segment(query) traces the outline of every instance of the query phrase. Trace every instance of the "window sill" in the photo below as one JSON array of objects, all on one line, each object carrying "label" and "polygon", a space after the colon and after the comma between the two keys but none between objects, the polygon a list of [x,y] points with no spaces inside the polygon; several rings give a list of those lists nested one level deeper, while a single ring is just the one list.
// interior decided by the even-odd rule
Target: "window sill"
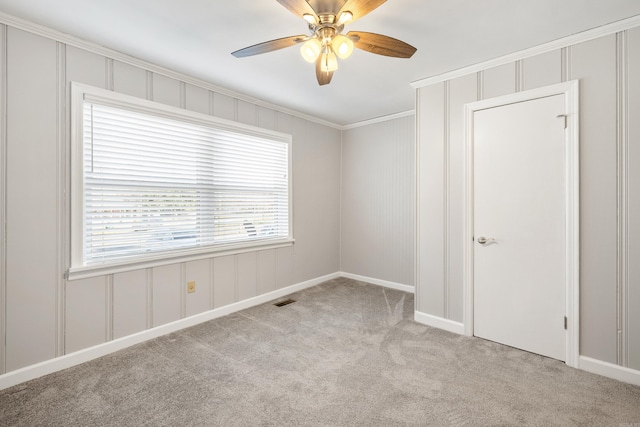
[{"label": "window sill", "polygon": [[249,244],[243,244],[227,245],[213,249],[211,247],[194,249],[161,254],[132,260],[112,262],[87,266],[71,267],[65,275],[66,279],[70,281],[102,276],[136,270],[155,267],[178,263],[245,253],[276,249],[293,245],[295,241],[292,237],[291,239],[267,240],[260,242],[252,242]]}]

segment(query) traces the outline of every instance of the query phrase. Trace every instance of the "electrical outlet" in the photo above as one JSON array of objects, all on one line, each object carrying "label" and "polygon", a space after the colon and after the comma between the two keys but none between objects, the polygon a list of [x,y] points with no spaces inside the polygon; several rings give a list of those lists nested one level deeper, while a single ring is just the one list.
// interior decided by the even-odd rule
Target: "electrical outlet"
[{"label": "electrical outlet", "polygon": [[194,281],[189,281],[187,285],[187,289],[188,293],[194,293],[196,290],[196,282]]}]

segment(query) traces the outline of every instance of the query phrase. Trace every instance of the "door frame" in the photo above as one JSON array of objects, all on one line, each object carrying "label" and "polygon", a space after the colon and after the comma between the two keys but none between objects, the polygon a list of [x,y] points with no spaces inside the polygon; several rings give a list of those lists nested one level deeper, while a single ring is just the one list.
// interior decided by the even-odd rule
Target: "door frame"
[{"label": "door frame", "polygon": [[577,368],[579,361],[579,80],[575,80],[558,84],[466,104],[464,108],[465,119],[464,174],[464,202],[463,285],[463,299],[464,335],[473,336],[474,328],[474,285],[473,280],[474,246],[474,197],[473,193],[474,161],[473,149],[474,145],[474,113],[477,111],[557,95],[564,95],[565,99],[566,128],[565,135],[565,249],[566,278],[565,287],[565,311],[567,319],[567,326],[565,344],[565,364]]}]

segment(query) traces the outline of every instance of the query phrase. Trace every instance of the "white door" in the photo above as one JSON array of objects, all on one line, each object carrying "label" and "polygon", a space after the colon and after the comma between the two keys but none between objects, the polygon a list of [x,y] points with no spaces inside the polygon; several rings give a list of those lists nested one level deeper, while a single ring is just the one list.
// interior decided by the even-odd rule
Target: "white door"
[{"label": "white door", "polygon": [[560,360],[565,361],[565,330],[564,326],[566,274],[565,243],[565,148],[564,119],[558,116],[565,113],[564,95],[556,95],[482,110],[474,112],[473,144],[474,156],[473,187],[474,228],[473,267],[474,335],[511,346]]}]

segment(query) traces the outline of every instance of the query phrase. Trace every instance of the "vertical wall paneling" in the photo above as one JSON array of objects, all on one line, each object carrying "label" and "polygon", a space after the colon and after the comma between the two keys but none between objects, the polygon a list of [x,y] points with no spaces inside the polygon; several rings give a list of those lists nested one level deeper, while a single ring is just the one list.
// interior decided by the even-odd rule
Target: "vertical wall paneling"
[{"label": "vertical wall paneling", "polygon": [[[0,118],[2,125],[0,132],[0,222],[5,222],[0,247],[0,302],[2,309],[0,326],[0,374],[142,331],[160,325],[340,270],[340,215],[341,131],[289,114],[205,89],[206,85],[190,84],[132,64],[136,61],[123,61],[0,24]],[[69,85],[71,80],[170,105],[293,134],[292,155],[293,226],[296,246],[150,268],[67,282],[63,275],[69,264],[68,211],[69,166],[68,162],[70,106]],[[196,281],[196,293],[186,294],[186,284],[190,277]],[[33,126],[33,116],[38,116],[38,126]]]},{"label": "vertical wall paneling", "polygon": [[233,286],[234,292],[234,297],[233,301],[235,302],[239,301],[238,279],[239,273],[238,271],[239,267],[238,259],[238,255],[234,255],[233,258],[234,288]]},{"label": "vertical wall paneling", "polygon": [[[394,177],[393,182],[394,187],[389,189],[389,194],[396,208],[389,211],[385,231],[390,236],[397,235],[397,240],[393,240],[396,248],[387,253],[391,255],[388,267],[393,281],[415,287],[415,242],[416,238],[415,221],[415,191],[416,187],[415,148],[416,143],[415,128],[416,118],[414,114],[391,122],[390,137],[396,147],[393,172]],[[395,255],[396,251],[400,255]]]},{"label": "vertical wall paneling", "polygon": [[182,99],[181,94],[181,82],[171,78],[155,73],[153,73],[153,101],[176,107],[182,107],[181,102]]},{"label": "vertical wall paneling", "polygon": [[276,116],[275,111],[261,106],[257,108],[257,116],[258,114],[257,122],[257,126],[263,128],[272,130],[276,130]]},{"label": "vertical wall paneling", "polygon": [[515,91],[518,92],[522,91],[524,88],[524,61],[522,60],[515,61],[516,73]]},{"label": "vertical wall paneling", "polygon": [[[294,246],[294,255],[299,260],[296,264],[294,274],[298,282],[304,280],[302,272],[309,271],[308,267],[302,264],[310,259],[310,253],[309,242],[312,238],[313,231],[305,222],[306,218],[311,218],[308,213],[313,209],[312,204],[313,197],[317,197],[313,179],[316,163],[309,161],[309,157],[313,151],[314,141],[304,137],[307,133],[307,122],[298,118],[292,118],[291,131],[293,144],[292,151],[292,191],[293,213],[293,236],[297,241]],[[274,253],[274,291],[275,289],[275,251]]]},{"label": "vertical wall paneling", "polygon": [[256,252],[250,252],[237,255],[236,259],[237,263],[237,278],[238,300],[240,301],[254,297],[257,295],[257,257]]},{"label": "vertical wall paneling", "polygon": [[276,290],[276,255],[275,250],[271,249],[272,250],[265,250],[257,252],[257,291],[258,295],[264,294]]},{"label": "vertical wall paneling", "polygon": [[[321,276],[331,271],[338,271],[340,266],[340,210],[341,164],[339,160],[341,156],[341,132],[315,123],[307,122],[307,129],[309,133],[305,140],[312,141],[313,147],[309,147],[314,155],[299,166],[309,166],[309,161],[316,163],[316,167],[307,169],[301,173],[308,174],[313,171],[307,178],[308,188],[313,188],[305,201],[313,209],[305,211],[305,219],[304,226],[312,231],[308,236],[308,241],[300,241],[309,249],[307,258],[298,257],[296,253],[296,262],[300,261],[301,267],[305,269],[305,273],[296,277],[296,281],[302,281]],[[304,187],[298,189],[298,194],[306,192]],[[312,185],[309,180],[319,180]],[[312,202],[309,197],[315,198]],[[284,252],[280,251],[279,256]],[[293,259],[288,260],[292,263]]]},{"label": "vertical wall paneling", "polygon": [[[73,282],[67,282],[65,292],[65,354],[108,340],[112,335],[111,312],[112,282],[104,277],[98,280]],[[64,57],[65,61],[66,85],[64,89],[66,93],[65,99],[70,99],[69,82],[78,82],[106,89],[110,80],[108,73],[108,61],[105,57],[71,46],[66,46]],[[88,326],[98,318],[96,327],[92,329]],[[86,305],[81,304],[86,299]]]},{"label": "vertical wall paneling", "polygon": [[627,43],[626,52],[628,56],[627,65],[627,105],[626,116],[627,136],[626,181],[627,185],[626,194],[626,211],[627,217],[626,240],[626,270],[628,291],[626,295],[625,307],[627,316],[627,360],[629,368],[640,370],[640,309],[640,261],[640,207],[640,155],[640,121],[636,119],[640,116],[640,28],[635,28],[627,32]]},{"label": "vertical wall paneling", "polygon": [[[640,370],[640,312],[636,309],[640,303],[640,255],[640,124],[635,118],[640,116],[640,28],[633,28],[617,34],[610,34],[496,67],[479,71],[466,76],[467,86],[461,78],[419,87],[416,94],[417,111],[418,219],[416,258],[418,279],[416,293],[417,311],[456,321],[455,304],[462,302],[462,296],[455,295],[457,264],[457,181],[462,166],[455,144],[463,127],[462,123],[455,123],[457,104],[471,101],[474,79],[476,83],[476,99],[484,99],[573,80],[580,81],[580,341],[580,355],[600,361]],[[448,291],[451,305],[444,307]],[[442,267],[448,264],[451,268],[445,272]]]},{"label": "vertical wall paneling", "polygon": [[289,246],[276,249],[276,288],[279,289],[293,285],[293,248]]},{"label": "vertical wall paneling", "polygon": [[510,63],[504,65],[492,68],[484,71],[484,99],[487,99],[512,93],[516,91],[516,67],[515,63]]},{"label": "vertical wall paneling", "polygon": [[179,107],[186,110],[187,106],[186,93],[186,88],[187,84],[184,82],[180,81],[179,84]]},{"label": "vertical wall paneling", "polygon": [[113,91],[133,96],[143,99],[149,99],[147,95],[147,72],[140,68],[124,63],[118,61],[114,61],[113,68]]},{"label": "vertical wall paneling", "polygon": [[414,239],[415,159],[415,119],[413,115],[344,131],[342,147],[343,175],[341,211],[341,267],[345,272],[411,286],[414,286]]},{"label": "vertical wall paneling", "polygon": [[[297,283],[324,275],[326,271],[338,271],[339,263],[340,167],[340,132],[317,124],[304,121],[296,118],[292,124],[293,144],[292,162],[293,186],[293,229],[296,242],[291,253],[295,257],[294,276],[293,280]],[[282,283],[277,283],[278,288],[282,287]]]},{"label": "vertical wall paneling", "polygon": [[113,295],[112,299],[113,337],[115,339],[127,336],[147,329],[148,298],[147,289],[147,271],[143,269],[122,273],[114,274],[112,280]]},{"label": "vertical wall paneling", "polygon": [[5,346],[6,336],[6,317],[7,307],[5,298],[6,294],[6,224],[5,220],[6,204],[6,194],[7,142],[6,127],[7,103],[7,95],[6,97],[7,83],[6,75],[7,69],[7,52],[6,48],[7,26],[0,24],[0,375],[6,373],[6,350]]},{"label": "vertical wall paneling", "polygon": [[152,328],[154,324],[154,320],[153,299],[154,295],[153,290],[153,271],[150,267],[145,270],[146,288],[146,292],[147,296],[146,300],[147,306],[146,310],[147,316],[146,320],[147,322],[146,328]]},{"label": "vertical wall paneling", "polygon": [[[58,106],[57,45],[54,41],[9,27],[7,35],[7,98],[6,157],[11,160],[6,165],[6,291],[6,370],[10,371],[55,357],[56,353],[56,275],[58,271],[57,201],[58,167],[55,163],[57,156],[57,110]],[[33,124],[37,116],[37,127]]]},{"label": "vertical wall paneling", "polygon": [[214,116],[230,120],[235,120],[235,99],[226,95],[215,92],[213,95],[213,114]]},{"label": "vertical wall paneling", "polygon": [[105,87],[109,90],[113,91],[114,89],[114,60],[110,58],[106,58],[106,78]]},{"label": "vertical wall paneling", "polygon": [[180,319],[181,311],[181,292],[183,288],[181,280],[180,264],[165,265],[167,266],[155,267],[152,270],[153,300],[153,326],[159,326]]},{"label": "vertical wall paneling", "polygon": [[561,50],[556,50],[547,53],[527,58],[522,61],[523,64],[522,69],[523,90],[527,90],[542,87],[562,82],[562,71]]},{"label": "vertical wall paneling", "polygon": [[[293,118],[291,115],[279,112],[276,112],[275,120],[276,124],[275,129],[280,132],[292,135],[293,133],[292,127],[293,123]],[[295,149],[295,140],[293,143]]]},{"label": "vertical wall paneling", "polygon": [[154,98],[154,73],[150,72],[152,71],[145,71],[146,76],[145,79],[146,85],[145,96],[147,100],[153,100]]},{"label": "vertical wall paneling", "polygon": [[215,262],[215,258],[210,258],[209,261],[209,309],[213,309],[215,307],[214,298],[214,274]]},{"label": "vertical wall paneling", "polygon": [[255,126],[257,125],[257,106],[243,100],[236,100],[236,121],[250,125]]},{"label": "vertical wall paneling", "polygon": [[628,283],[628,213],[627,202],[629,197],[628,190],[628,130],[627,115],[628,105],[627,92],[628,86],[627,61],[628,57],[627,44],[627,32],[621,32],[616,35],[617,91],[617,163],[618,172],[617,176],[618,228],[617,232],[618,240],[618,248],[617,299],[618,323],[617,328],[618,334],[617,357],[617,363],[623,366],[628,366],[628,346],[629,342],[628,327],[627,299],[629,290]]},{"label": "vertical wall paneling", "polygon": [[571,46],[571,79],[580,79],[580,140],[581,146],[580,150],[581,272],[581,317],[581,354],[596,359],[612,363],[617,363],[617,305],[616,288],[617,266],[617,200],[616,87],[616,36],[612,35]]},{"label": "vertical wall paneling", "polygon": [[447,283],[447,319],[463,322],[463,293],[464,249],[463,245],[464,233],[464,172],[465,160],[464,156],[465,146],[464,105],[477,100],[477,76],[473,74],[452,80],[449,85],[448,122],[447,171],[447,206],[446,211],[448,215],[447,246]]},{"label": "vertical wall paneling", "polygon": [[106,279],[105,290],[105,311],[106,333],[106,340],[108,341],[113,340],[113,329],[114,325],[113,312],[113,275],[107,275],[105,279]]},{"label": "vertical wall paneling", "polygon": [[235,256],[214,257],[214,285],[213,289],[214,297],[214,308],[218,308],[235,302],[236,289]]},{"label": "vertical wall paneling", "polygon": [[184,262],[179,264],[180,268],[179,289],[180,287],[179,293],[180,319],[186,317],[187,295],[187,282],[186,278],[187,274],[186,269],[186,263]]},{"label": "vertical wall paneling", "polygon": [[417,149],[417,160],[419,173],[418,190],[418,217],[417,272],[418,280],[417,285],[418,297],[416,305],[417,311],[444,318],[445,299],[444,294],[444,164],[445,93],[444,82],[419,89],[417,95],[417,118],[418,122]]},{"label": "vertical wall paneling", "polygon": [[566,82],[570,80],[572,75],[571,70],[571,46],[569,46],[561,49],[561,78],[562,82]]},{"label": "vertical wall paneling", "polygon": [[57,240],[59,244],[56,279],[56,356],[62,356],[65,352],[64,336],[65,326],[65,297],[66,283],[64,273],[69,265],[70,255],[69,226],[69,217],[67,213],[67,203],[70,185],[70,171],[68,162],[69,154],[69,147],[67,143],[67,121],[69,110],[67,88],[66,45],[58,42],[56,46],[57,50],[57,147],[57,153],[56,164],[58,168],[57,191],[56,197],[57,201]]},{"label": "vertical wall paneling", "polygon": [[68,282],[66,293],[65,350],[67,354],[89,347],[106,342],[109,328],[107,324],[107,293],[108,281],[105,276]]},{"label": "vertical wall paneling", "polygon": [[212,91],[208,91],[208,97],[209,103],[208,110],[208,114],[213,116],[214,115],[214,111],[215,93]]},{"label": "vertical wall paneling", "polygon": [[[186,297],[186,316],[190,316],[210,310],[211,290],[211,264],[210,260],[205,259],[203,260],[191,261],[186,263],[186,276],[182,285],[182,291]],[[195,281],[196,289],[194,293],[187,293],[187,283],[191,281]]]},{"label": "vertical wall paneling", "polygon": [[450,81],[444,81],[444,121],[443,142],[444,146],[443,151],[443,207],[443,230],[444,236],[443,243],[444,261],[443,270],[444,302],[443,312],[445,318],[449,319],[450,315],[449,310],[451,297],[450,296],[450,279],[449,281],[450,267],[449,248],[451,243],[450,238],[450,221],[449,212],[450,206],[449,202],[450,196],[450,134],[450,117],[451,113],[450,108]]},{"label": "vertical wall paneling", "polygon": [[185,91],[186,100],[185,105],[186,109],[192,111],[198,112],[204,114],[210,114],[210,95],[209,91],[203,88],[188,84],[186,84]]},{"label": "vertical wall paneling", "polygon": [[78,82],[106,89],[107,79],[107,61],[104,57],[69,45],[66,49],[66,71],[68,82]]}]

